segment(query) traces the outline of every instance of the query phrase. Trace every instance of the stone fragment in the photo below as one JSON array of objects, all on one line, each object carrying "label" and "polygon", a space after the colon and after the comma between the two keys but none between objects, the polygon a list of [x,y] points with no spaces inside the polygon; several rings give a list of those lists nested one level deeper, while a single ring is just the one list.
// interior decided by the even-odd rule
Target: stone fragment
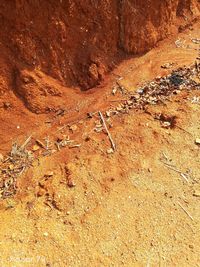
[{"label": "stone fragment", "polygon": [[115,151],[111,148],[107,150],[107,154],[113,154],[114,152]]},{"label": "stone fragment", "polygon": [[70,128],[70,130],[73,132],[77,131],[78,128],[77,125],[73,124],[75,125],[71,125]]},{"label": "stone fragment", "polygon": [[200,138],[196,138],[195,140],[195,144],[200,145]]}]

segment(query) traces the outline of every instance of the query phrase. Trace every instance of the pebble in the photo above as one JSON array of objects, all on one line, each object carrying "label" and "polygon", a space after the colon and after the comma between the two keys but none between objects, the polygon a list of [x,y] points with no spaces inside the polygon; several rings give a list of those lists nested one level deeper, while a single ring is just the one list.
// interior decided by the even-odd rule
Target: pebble
[{"label": "pebble", "polygon": [[41,148],[37,145],[35,145],[32,147],[32,151],[34,151],[34,152],[39,150]]},{"label": "pebble", "polygon": [[49,234],[46,232],[44,232],[43,235],[47,237]]},{"label": "pebble", "polygon": [[4,108],[6,109],[11,108],[11,103],[7,102],[4,102]]},{"label": "pebble", "polygon": [[143,89],[140,89],[136,90],[137,93],[141,95],[142,93],[143,95],[144,91]]},{"label": "pebble", "polygon": [[73,124],[75,125],[70,126],[70,130],[73,132],[74,132],[78,129],[77,125]]},{"label": "pebble", "polygon": [[131,100],[128,100],[127,103],[130,107],[133,103]]},{"label": "pebble", "polygon": [[119,106],[115,109],[118,111],[122,111],[124,109],[120,106]]},{"label": "pebble", "polygon": [[171,125],[171,123],[167,121],[165,121],[162,123],[162,127],[165,128],[169,128]]},{"label": "pebble", "polygon": [[110,111],[106,111],[106,116],[109,118],[111,116]]},{"label": "pebble", "polygon": [[10,170],[14,170],[14,165],[12,164],[10,164],[9,167]]},{"label": "pebble", "polygon": [[112,94],[115,95],[118,89],[117,87],[114,87],[112,91]]},{"label": "pebble", "polygon": [[76,186],[76,184],[72,179],[68,179],[67,184],[69,188],[72,188]]},{"label": "pebble", "polygon": [[46,173],[45,174],[46,177],[50,177],[54,175],[54,172],[53,171],[49,171]]},{"label": "pebble", "polygon": [[107,154],[113,154],[114,152],[115,151],[111,148],[107,150]]},{"label": "pebble", "polygon": [[200,145],[200,138],[196,138],[195,143],[198,145]]}]

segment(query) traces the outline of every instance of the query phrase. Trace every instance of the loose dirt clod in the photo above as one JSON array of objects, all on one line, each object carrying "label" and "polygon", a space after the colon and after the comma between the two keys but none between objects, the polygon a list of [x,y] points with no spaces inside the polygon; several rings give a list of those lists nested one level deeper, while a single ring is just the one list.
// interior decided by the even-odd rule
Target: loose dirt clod
[{"label": "loose dirt clod", "polygon": [[67,186],[70,188],[77,186],[76,185],[72,177],[72,173],[70,169],[66,166],[65,166],[64,170],[65,168],[65,175]]}]

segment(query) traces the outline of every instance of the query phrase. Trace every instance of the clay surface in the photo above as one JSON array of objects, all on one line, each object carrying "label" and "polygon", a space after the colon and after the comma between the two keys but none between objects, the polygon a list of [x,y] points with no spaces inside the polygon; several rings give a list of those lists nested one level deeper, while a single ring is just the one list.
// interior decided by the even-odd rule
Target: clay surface
[{"label": "clay surface", "polygon": [[[60,84],[68,91],[73,87],[80,88],[77,90],[85,90],[97,86],[105,77],[108,72],[129,55],[134,55],[148,51],[160,40],[177,31],[179,25],[187,25],[199,15],[199,3],[195,0],[152,0],[144,1],[122,0],[102,1],[83,0],[39,1],[41,0],[27,1],[12,0],[0,2],[0,33],[1,37],[0,50],[0,74],[1,100],[6,92],[12,90],[31,111],[43,113],[51,109],[46,102],[54,103],[52,109],[56,109],[57,98]],[[46,80],[39,77],[30,83],[20,80],[23,75],[37,75],[38,71],[42,72]],[[46,86],[52,89],[45,90]],[[51,83],[51,78],[56,80]],[[68,98],[64,101],[68,103]],[[43,97],[39,98],[42,93]]]}]

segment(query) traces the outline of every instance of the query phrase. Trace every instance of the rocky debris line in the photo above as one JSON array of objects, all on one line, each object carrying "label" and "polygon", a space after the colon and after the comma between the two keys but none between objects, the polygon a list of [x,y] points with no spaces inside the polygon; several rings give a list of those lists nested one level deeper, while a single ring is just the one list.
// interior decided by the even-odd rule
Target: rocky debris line
[{"label": "rocky debris line", "polygon": [[154,105],[160,103],[162,103],[169,98],[172,94],[177,94],[184,90],[191,90],[200,89],[199,68],[200,64],[196,64],[189,67],[182,67],[172,71],[172,73],[164,77],[158,77],[154,80],[150,82],[146,83],[141,87],[136,90],[136,93],[126,93],[129,98],[121,101],[125,103],[120,103],[117,107],[109,109],[106,113],[107,117],[110,117],[111,115],[118,114],[119,112],[123,113],[127,113],[130,109],[134,108],[139,109],[144,109],[148,105]]}]

